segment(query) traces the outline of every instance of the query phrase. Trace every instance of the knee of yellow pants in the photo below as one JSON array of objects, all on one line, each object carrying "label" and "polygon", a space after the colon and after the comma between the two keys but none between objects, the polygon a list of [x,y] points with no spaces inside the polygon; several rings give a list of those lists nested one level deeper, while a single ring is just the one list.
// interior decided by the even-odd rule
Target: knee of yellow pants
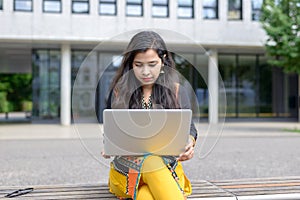
[{"label": "knee of yellow pants", "polygon": [[165,165],[162,158],[158,156],[149,156],[146,158],[145,159],[143,163],[142,170],[143,173],[156,171],[161,169],[165,167]]},{"label": "knee of yellow pants", "polygon": [[138,190],[137,196],[137,200],[154,200],[154,199],[150,190],[149,191],[149,187],[145,184],[141,186],[140,186]]}]

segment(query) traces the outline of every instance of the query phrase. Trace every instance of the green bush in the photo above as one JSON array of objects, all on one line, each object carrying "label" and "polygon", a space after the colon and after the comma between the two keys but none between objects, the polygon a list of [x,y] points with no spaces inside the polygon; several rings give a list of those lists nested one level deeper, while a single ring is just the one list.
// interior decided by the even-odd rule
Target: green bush
[{"label": "green bush", "polygon": [[9,104],[6,98],[7,94],[6,92],[0,92],[0,111],[1,113],[5,112],[9,112]]},{"label": "green bush", "polygon": [[0,95],[0,112],[22,111],[30,111],[32,108],[32,101],[31,103],[32,95],[32,75],[30,74],[0,74],[0,93],[2,93],[2,95]]},{"label": "green bush", "polygon": [[27,112],[31,111],[32,109],[32,101],[26,101],[26,100],[22,102],[22,111]]}]

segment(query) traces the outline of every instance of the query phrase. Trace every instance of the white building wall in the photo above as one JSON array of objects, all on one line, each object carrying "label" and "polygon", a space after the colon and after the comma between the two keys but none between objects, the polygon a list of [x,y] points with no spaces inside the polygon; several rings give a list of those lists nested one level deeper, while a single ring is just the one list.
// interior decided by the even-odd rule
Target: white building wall
[{"label": "white building wall", "polygon": [[71,0],[62,0],[62,13],[43,13],[42,8],[42,0],[38,1],[33,1],[33,12],[27,12],[13,11],[13,1],[4,1],[3,9],[0,13],[0,22],[1,26],[0,33],[0,41],[28,41],[32,42],[39,41],[60,41],[89,42],[98,42],[103,40],[130,30],[147,28],[168,29],[180,33],[205,46],[239,46],[262,47],[265,34],[261,27],[259,22],[255,22],[251,20],[251,1],[247,0],[243,0],[243,20],[235,21],[227,21],[227,0],[219,0],[219,19],[213,20],[206,20],[202,18],[202,5],[201,1],[195,1],[195,7],[194,11],[195,15],[194,19],[177,19],[177,1],[170,0],[169,7],[169,18],[153,18],[151,15],[151,1],[144,1],[144,17],[129,17],[125,16],[126,0],[118,0],[117,11],[117,16],[102,16],[98,14],[99,5],[97,0],[90,0],[90,14],[72,14],[71,9]]},{"label": "white building wall", "polygon": [[[29,52],[33,48],[47,48],[51,47],[58,48],[64,47],[66,43],[70,45],[67,55],[62,50],[62,56],[63,60],[70,60],[70,50],[83,47],[82,43],[93,46],[104,40],[110,39],[125,32],[140,29],[152,29],[169,30],[168,35],[162,35],[171,48],[175,48],[175,52],[182,51],[180,52],[197,53],[193,50],[199,50],[199,46],[193,48],[193,45],[186,44],[189,42],[203,46],[207,49],[213,49],[215,62],[219,52],[229,49],[236,51],[241,48],[247,50],[251,49],[255,52],[259,51],[263,51],[263,43],[266,36],[259,22],[252,21],[251,16],[251,0],[243,0],[243,19],[230,21],[227,17],[228,0],[219,0],[219,19],[203,19],[202,9],[203,5],[201,0],[195,0],[194,9],[194,19],[178,19],[177,14],[177,0],[169,0],[169,18],[153,18],[151,12],[152,1],[148,0],[144,0],[144,17],[130,17],[126,16],[126,0],[117,0],[117,16],[109,16],[99,15],[99,0],[90,0],[90,5],[89,14],[73,14],[71,8],[72,0],[62,0],[62,13],[44,13],[42,8],[43,0],[33,0],[33,12],[27,12],[13,11],[13,0],[3,1],[3,10],[0,11],[0,52],[12,48],[14,53],[17,47]],[[62,87],[62,98],[61,103],[64,104],[61,111],[61,124],[70,124],[70,99],[69,92],[70,84],[66,87]],[[105,51],[114,50],[121,50],[121,46],[128,43],[129,36],[124,35],[124,39],[111,42],[117,42],[116,45],[105,46]],[[63,70],[61,82],[69,84],[70,79],[64,79],[64,77],[70,77],[70,62],[63,64],[62,68],[67,69],[65,74]],[[210,86],[213,91],[218,91],[217,80],[217,76],[210,71]],[[210,110],[211,122],[217,122],[218,109]],[[218,103],[215,101],[210,103],[210,107]],[[185,37],[178,37],[180,35]]]}]

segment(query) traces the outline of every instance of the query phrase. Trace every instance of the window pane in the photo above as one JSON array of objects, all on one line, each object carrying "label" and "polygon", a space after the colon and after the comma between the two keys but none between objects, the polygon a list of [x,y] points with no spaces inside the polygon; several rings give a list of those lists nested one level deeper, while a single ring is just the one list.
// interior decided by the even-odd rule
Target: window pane
[{"label": "window pane", "polygon": [[206,7],[216,7],[217,5],[217,0],[203,0],[203,6]]},{"label": "window pane", "polygon": [[0,0],[0,10],[4,9],[3,8],[3,0]]},{"label": "window pane", "polygon": [[73,2],[72,5],[72,12],[75,13],[88,13],[89,11],[89,6],[88,2]]},{"label": "window pane", "polygon": [[168,0],[153,0],[153,4],[167,5],[168,4]]},{"label": "window pane", "polygon": [[259,114],[260,117],[271,117],[276,116],[276,113],[272,111],[272,84],[272,70],[271,66],[267,63],[268,58],[264,56],[260,56],[259,59],[259,64],[258,68],[259,72],[258,82],[259,86],[259,90],[258,94],[259,98],[258,104]]},{"label": "window pane", "polygon": [[127,9],[126,11],[127,15],[132,16],[142,16],[142,7],[139,5],[127,5]]},{"label": "window pane", "polygon": [[236,115],[236,107],[237,109],[236,102],[237,91],[236,88],[236,57],[233,55],[219,55],[219,70],[226,90],[226,100],[227,104],[226,115],[229,117],[235,117]]},{"label": "window pane", "polygon": [[127,3],[131,3],[142,4],[142,0],[127,0]]},{"label": "window pane", "polygon": [[242,19],[242,7],[241,0],[229,0],[228,5],[228,19]]},{"label": "window pane", "polygon": [[55,1],[47,0],[49,1],[44,1],[44,6],[43,10],[46,12],[61,12],[61,2],[59,1]]},{"label": "window pane", "polygon": [[167,17],[168,15],[168,8],[164,6],[153,6],[152,9],[152,16],[157,17]]},{"label": "window pane", "polygon": [[193,12],[192,8],[179,7],[178,10],[178,17],[187,18],[193,18]]},{"label": "window pane", "polygon": [[200,117],[207,117],[208,115],[208,107],[209,97],[209,93],[206,80],[208,80],[208,69],[209,57],[206,55],[201,54],[197,54],[196,59],[196,63],[197,69],[193,68],[193,76],[195,87],[195,92],[197,97],[200,114]]},{"label": "window pane", "polygon": [[241,4],[241,0],[229,0],[229,10],[235,10],[240,8]]},{"label": "window pane", "polygon": [[33,82],[32,80],[33,86],[33,117],[44,118],[59,118],[60,96],[60,63],[61,57],[60,51],[52,50],[34,50],[33,55]]},{"label": "window pane", "polygon": [[115,4],[101,4],[99,8],[100,9],[99,13],[100,11],[100,14],[113,15],[117,14],[116,13],[116,11]]},{"label": "window pane", "polygon": [[31,11],[32,9],[32,0],[15,0],[15,6],[14,10],[25,11]]},{"label": "window pane", "polygon": [[216,19],[217,18],[217,14],[215,9],[209,8],[205,8],[207,9],[203,9],[203,18],[208,19]]},{"label": "window pane", "polygon": [[252,13],[252,20],[255,21],[259,21],[261,13],[261,11],[259,10],[253,10]]},{"label": "window pane", "polygon": [[256,85],[257,87],[256,80],[257,75],[256,72],[256,56],[247,56],[239,55],[239,65],[237,70],[238,76],[238,85],[237,89],[238,93],[238,101],[239,105],[238,108],[238,112],[240,117],[256,117]]},{"label": "window pane", "polygon": [[229,11],[228,15],[228,19],[241,19],[241,12],[239,11]]},{"label": "window pane", "polygon": [[181,6],[193,6],[193,0],[178,0],[178,5]]},{"label": "window pane", "polygon": [[102,15],[116,15],[117,11],[116,6],[116,2],[117,4],[116,0],[100,0],[99,5],[99,14]]},{"label": "window pane", "polygon": [[261,9],[263,1],[264,0],[252,0],[252,20],[257,21],[259,21],[261,13]]},{"label": "window pane", "polygon": [[252,0],[252,9],[261,9],[263,1],[264,0]]}]

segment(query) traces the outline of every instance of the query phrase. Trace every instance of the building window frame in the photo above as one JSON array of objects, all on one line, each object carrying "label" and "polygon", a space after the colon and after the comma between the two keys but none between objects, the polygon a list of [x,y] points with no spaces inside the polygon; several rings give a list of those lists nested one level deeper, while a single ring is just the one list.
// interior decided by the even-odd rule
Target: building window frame
[{"label": "building window frame", "polygon": [[261,9],[263,4],[263,0],[251,0],[251,5],[252,17],[251,15],[252,21],[259,21],[261,14]]},{"label": "building window frame", "polygon": [[[72,2],[71,9],[73,14],[89,14],[90,10],[90,1],[88,0],[72,0]],[[76,5],[81,5],[79,4],[86,6],[87,9],[83,11],[77,11],[74,9]]]},{"label": "building window frame", "polygon": [[[143,6],[144,4],[144,0],[139,0],[139,2],[136,0],[126,0],[126,16],[133,17],[142,17],[144,14],[144,10]],[[129,10],[127,10],[131,7],[136,7],[140,8],[140,14],[129,13]]]},{"label": "building window frame", "polygon": [[[243,0],[228,0],[228,4],[227,17],[228,20],[236,21],[244,19],[243,18]],[[233,5],[235,4],[239,3],[238,4],[240,5]]]},{"label": "building window frame", "polygon": [[[192,4],[187,4],[184,2],[180,2],[180,0],[178,0],[177,3],[178,3],[177,6],[177,18],[182,19],[193,19],[194,17],[194,0],[190,0],[190,3]],[[180,11],[181,9],[186,10],[190,10],[191,12],[191,14],[189,16],[183,15],[180,14]]]},{"label": "building window frame", "polygon": [[[215,4],[216,5],[211,5],[205,4],[205,1],[202,1],[203,3],[203,19],[219,19],[219,0],[214,0]],[[214,11],[215,15],[214,17],[209,17],[208,15],[204,15],[205,13],[204,11],[210,11],[208,10]]]},{"label": "building window frame", "polygon": [[[62,1],[60,0],[43,0],[43,13],[62,13]],[[59,3],[59,10],[50,10],[52,9],[48,10],[46,8],[46,3]]]},{"label": "building window frame", "polygon": [[[117,0],[99,0],[99,15],[105,15],[116,16],[117,14]],[[102,6],[113,6],[114,8],[114,12],[112,13],[106,12],[102,12]]]},{"label": "building window frame", "polygon": [[[33,10],[33,0],[14,0],[14,11],[30,12],[34,11]],[[20,3],[25,3],[24,6],[26,3],[30,4],[30,6],[26,6],[24,7],[20,5],[17,4],[22,4]],[[17,6],[20,6],[24,8],[20,8]]]},{"label": "building window frame", "polygon": [[[157,18],[168,18],[169,16],[169,0],[165,0],[164,2],[160,1],[160,2],[156,0],[152,0],[152,17]],[[155,7],[157,9],[166,9],[166,14],[164,15],[157,15],[153,12],[156,12],[154,11]]]}]

